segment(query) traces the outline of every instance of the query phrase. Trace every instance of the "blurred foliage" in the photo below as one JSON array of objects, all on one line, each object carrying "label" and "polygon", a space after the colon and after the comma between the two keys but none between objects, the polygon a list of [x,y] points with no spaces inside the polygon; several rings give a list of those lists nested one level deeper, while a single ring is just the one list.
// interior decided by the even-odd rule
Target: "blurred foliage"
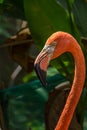
[{"label": "blurred foliage", "polygon": [[[7,32],[7,27],[8,29],[10,25],[8,24],[3,23],[3,18],[4,17],[0,16],[0,26],[1,24],[0,29],[0,37],[1,35],[6,37],[10,37],[10,35],[8,31]],[[0,39],[0,43],[4,40]]]},{"label": "blurred foliage", "polygon": [[2,4],[4,0],[0,0],[0,4]]},{"label": "blurred foliage", "polygon": [[[15,1],[9,0],[0,0],[0,14],[1,14],[0,18],[2,18],[4,16],[10,16],[16,18],[18,18],[24,20],[26,19],[28,21],[28,25],[33,39],[35,44],[36,44],[40,51],[42,49],[47,38],[53,33],[57,31],[64,31],[69,33],[73,35],[77,40],[82,48],[83,51],[85,56],[86,62],[87,65],[87,45],[82,41],[82,38],[85,38],[86,42],[85,43],[87,43],[87,0],[36,0],[13,0]],[[72,56],[68,53],[66,53],[59,58],[51,62],[51,66],[55,67],[57,70],[65,76],[72,82],[73,78],[74,62]],[[1,22],[0,32],[7,36],[8,34],[7,30],[6,32],[6,26]],[[22,79],[24,80],[22,81],[26,82],[36,77],[32,71],[31,75],[28,75]],[[84,94],[84,99],[81,103],[81,107],[79,104],[79,108],[81,108],[83,105],[85,108],[85,104],[87,104],[87,95],[86,97],[87,92],[85,90],[86,94]],[[85,85],[86,87],[87,85],[87,79]],[[84,114],[84,112],[82,112],[82,117]],[[4,28],[5,26],[5,29],[2,28]]]},{"label": "blurred foliage", "polygon": [[[79,31],[80,35],[80,36],[85,37],[87,37],[87,12],[86,14],[87,8],[87,1],[85,0],[76,0],[74,4],[73,5],[72,10],[75,20],[75,22]],[[79,3],[79,4],[78,5],[78,3]]]},{"label": "blurred foliage", "polygon": [[0,13],[3,15],[7,16],[11,17],[9,16],[22,19],[25,19],[24,11],[23,4],[23,0],[18,0],[20,1],[14,0],[15,1],[9,0],[4,0],[3,3],[0,4]]},{"label": "blurred foliage", "polygon": [[58,73],[56,69],[54,69],[50,68],[49,70],[48,68],[48,75],[51,75],[47,77],[48,86],[46,88],[42,87],[42,85],[40,81],[38,80],[32,81],[32,82],[19,85],[18,85],[13,88],[11,87],[7,89],[0,91],[0,100],[2,104],[4,112],[6,125],[9,130],[28,130],[30,127],[33,130],[41,130],[45,128],[44,119],[45,104],[48,98],[48,93],[54,89],[54,87],[61,83],[66,81],[66,78],[62,76],[62,75]]},{"label": "blurred foliage", "polygon": [[[50,0],[46,1],[46,0],[35,1],[35,0],[32,2],[33,1],[24,0],[24,4],[25,14],[28,21],[30,30],[33,38],[35,42],[40,49],[42,48],[46,40],[50,35],[56,31],[65,31],[73,35],[79,42],[85,54],[85,49],[83,44],[81,42],[81,37],[86,37],[87,35],[86,30],[87,32],[87,26],[84,27],[84,25],[87,25],[87,20],[86,13],[84,12],[87,12],[87,2],[84,0],[62,0],[64,1],[56,0]],[[55,67],[63,74],[72,82],[73,78],[73,74],[74,64],[73,60],[70,54],[69,53],[65,54],[51,63]],[[84,7],[83,8],[79,8],[79,5],[80,6]],[[81,13],[78,14],[79,11],[80,10]],[[85,4],[85,8],[84,6]],[[78,7],[79,9],[78,11]],[[61,16],[60,14],[61,12]],[[83,15],[84,13],[85,15]],[[78,16],[77,18],[77,14]],[[82,14],[82,18],[81,16]]]},{"label": "blurred foliage", "polygon": [[[24,77],[23,78],[23,83],[25,83],[29,81],[34,81],[32,80],[37,79],[37,76],[35,71],[32,71],[32,72],[28,74]],[[54,75],[58,74],[58,72],[56,68],[49,67],[48,71],[47,69],[47,74],[50,78],[50,76],[54,76]]]}]

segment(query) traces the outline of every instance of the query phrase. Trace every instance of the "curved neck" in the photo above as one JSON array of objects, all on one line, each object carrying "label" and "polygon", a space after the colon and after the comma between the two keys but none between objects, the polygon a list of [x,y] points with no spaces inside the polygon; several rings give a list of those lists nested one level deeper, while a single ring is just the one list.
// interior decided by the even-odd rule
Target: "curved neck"
[{"label": "curved neck", "polygon": [[77,42],[75,42],[77,43],[73,45],[73,50],[70,50],[70,52],[73,56],[75,60],[75,72],[74,79],[71,90],[68,97],[62,113],[58,122],[56,126],[55,130],[68,130],[68,128],[70,124],[72,118],[76,107],[78,102],[81,95],[84,84],[85,78],[85,62],[83,54],[81,49]]}]

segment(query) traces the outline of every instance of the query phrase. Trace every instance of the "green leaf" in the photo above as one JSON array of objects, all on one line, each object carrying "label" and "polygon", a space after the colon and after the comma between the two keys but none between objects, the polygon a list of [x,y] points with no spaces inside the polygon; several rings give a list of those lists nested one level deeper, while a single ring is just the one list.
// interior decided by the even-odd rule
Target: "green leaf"
[{"label": "green leaf", "polygon": [[4,0],[0,0],[0,4],[2,4]]},{"label": "green leaf", "polygon": [[72,33],[71,28],[69,25],[69,22],[67,18],[67,14],[65,10],[54,0],[44,0],[44,1],[42,0],[38,1],[40,0],[35,1],[37,0],[24,0],[24,4],[25,14],[28,21],[30,30],[32,34],[34,40],[36,44],[40,46],[41,49],[44,44],[47,38],[53,33],[60,30],[62,31],[66,31],[67,32]]},{"label": "green leaf", "polygon": [[73,4],[75,0],[56,0],[58,4],[59,4],[67,11],[69,11],[69,6],[72,7],[72,3]]},{"label": "green leaf", "polygon": [[68,0],[56,0],[58,4],[59,4],[66,10],[68,10],[67,1]]},{"label": "green leaf", "polygon": [[[58,3],[57,1],[53,0],[44,0],[44,1],[42,0],[38,1],[40,0],[35,1],[37,0],[25,0],[24,3],[25,14],[29,24],[29,28],[31,32],[33,38],[38,47],[41,49],[44,45],[48,37],[53,33],[57,31],[64,31],[72,34],[73,36],[75,32],[73,25],[73,24],[70,19],[69,16],[70,16],[63,7],[59,4]],[[67,76],[67,74],[70,79],[71,77],[70,75],[72,71],[70,72],[68,71],[70,71],[71,64],[72,66],[72,61],[70,64],[69,63],[67,67],[66,66],[64,63],[64,60],[61,59],[63,58],[59,59],[59,63],[56,59],[55,64],[53,61],[52,65],[56,67],[61,72],[65,75]],[[68,59],[68,61],[72,60],[70,56],[69,60],[67,55],[65,55],[66,59]],[[69,68],[68,66],[69,66],[70,66]],[[68,68],[70,69],[66,69]]]},{"label": "green leaf", "polygon": [[77,26],[79,30],[81,36],[86,37],[87,37],[87,1],[85,0],[75,0],[74,4],[73,5],[73,13],[75,20]]}]

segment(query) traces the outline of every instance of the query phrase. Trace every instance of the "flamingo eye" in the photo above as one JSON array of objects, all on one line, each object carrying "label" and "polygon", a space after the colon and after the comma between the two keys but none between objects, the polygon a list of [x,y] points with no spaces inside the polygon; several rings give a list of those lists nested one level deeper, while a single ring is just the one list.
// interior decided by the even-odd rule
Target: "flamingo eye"
[{"label": "flamingo eye", "polygon": [[43,49],[44,51],[48,53],[52,53],[54,50],[56,46],[57,42],[55,41],[53,42],[49,45],[45,45]]},{"label": "flamingo eye", "polygon": [[53,41],[52,44],[54,46],[56,46],[57,42],[58,41]]},{"label": "flamingo eye", "polygon": [[51,46],[49,45],[45,45],[44,50],[46,52],[50,53],[51,51]]},{"label": "flamingo eye", "polygon": [[52,41],[51,48],[53,50],[54,50],[57,44],[57,42],[55,40],[53,43]]}]

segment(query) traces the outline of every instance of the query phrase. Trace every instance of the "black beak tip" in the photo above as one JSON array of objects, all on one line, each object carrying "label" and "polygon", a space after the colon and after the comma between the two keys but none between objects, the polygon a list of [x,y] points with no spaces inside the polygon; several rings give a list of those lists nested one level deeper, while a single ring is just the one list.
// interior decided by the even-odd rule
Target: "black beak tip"
[{"label": "black beak tip", "polygon": [[47,86],[46,77],[46,71],[45,71],[40,68],[40,64],[38,63],[33,65],[35,66],[34,67],[37,75],[41,82],[43,86]]}]

